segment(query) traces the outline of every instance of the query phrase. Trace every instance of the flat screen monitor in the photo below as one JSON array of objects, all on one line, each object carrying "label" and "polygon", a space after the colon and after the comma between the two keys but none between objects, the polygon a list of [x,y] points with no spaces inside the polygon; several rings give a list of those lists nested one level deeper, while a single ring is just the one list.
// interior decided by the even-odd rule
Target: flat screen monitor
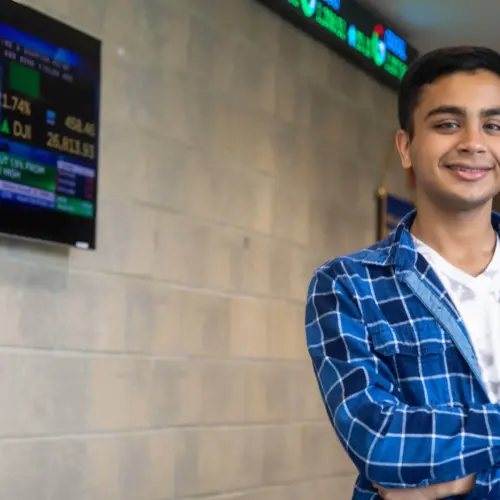
[{"label": "flat screen monitor", "polygon": [[101,48],[100,41],[50,17],[11,0],[0,0],[0,233],[74,246],[85,249],[96,249],[96,228]]}]

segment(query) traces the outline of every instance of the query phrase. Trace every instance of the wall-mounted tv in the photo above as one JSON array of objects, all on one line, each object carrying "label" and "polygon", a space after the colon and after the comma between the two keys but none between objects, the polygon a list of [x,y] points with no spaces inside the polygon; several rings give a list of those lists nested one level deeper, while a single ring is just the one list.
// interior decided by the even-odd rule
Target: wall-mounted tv
[{"label": "wall-mounted tv", "polygon": [[11,0],[0,0],[0,233],[70,245],[86,249],[94,249],[96,244],[96,226],[101,48],[100,41],[52,18]]}]

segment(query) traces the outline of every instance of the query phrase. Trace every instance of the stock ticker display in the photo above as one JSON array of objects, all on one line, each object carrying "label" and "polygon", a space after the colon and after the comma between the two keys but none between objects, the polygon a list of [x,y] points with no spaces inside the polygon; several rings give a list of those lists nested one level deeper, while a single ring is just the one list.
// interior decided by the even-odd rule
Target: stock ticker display
[{"label": "stock ticker display", "polygon": [[258,0],[306,33],[352,61],[362,68],[382,83],[392,88],[397,89],[409,66],[418,56],[417,50],[383,20],[355,0]]},{"label": "stock ticker display", "polygon": [[0,232],[52,241],[84,248],[95,248],[95,234],[98,158],[100,63],[100,42],[44,15],[10,1],[0,3]]}]

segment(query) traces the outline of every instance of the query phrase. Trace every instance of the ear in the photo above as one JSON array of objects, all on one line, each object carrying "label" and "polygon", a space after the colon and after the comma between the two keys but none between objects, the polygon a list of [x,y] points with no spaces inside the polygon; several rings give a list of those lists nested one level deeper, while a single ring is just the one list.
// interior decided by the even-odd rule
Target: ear
[{"label": "ear", "polygon": [[402,165],[406,172],[407,176],[407,182],[408,186],[412,191],[415,187],[415,175],[412,164],[410,152],[410,138],[407,132],[402,130],[398,130],[396,137],[396,144],[400,157]]},{"label": "ear", "polygon": [[403,130],[398,130],[396,134],[396,146],[400,155],[401,163],[404,169],[411,169],[412,165],[410,153],[410,139],[408,133]]}]

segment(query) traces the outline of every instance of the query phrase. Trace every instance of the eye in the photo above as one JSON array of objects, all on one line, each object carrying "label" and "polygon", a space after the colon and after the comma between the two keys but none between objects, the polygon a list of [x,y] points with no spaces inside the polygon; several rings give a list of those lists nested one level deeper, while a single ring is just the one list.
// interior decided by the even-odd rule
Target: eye
[{"label": "eye", "polygon": [[452,130],[460,127],[459,123],[452,121],[447,121],[445,122],[441,122],[437,124],[434,125],[434,128],[440,130]]},{"label": "eye", "polygon": [[500,132],[500,124],[496,123],[486,123],[484,126],[484,128],[495,132]]}]

